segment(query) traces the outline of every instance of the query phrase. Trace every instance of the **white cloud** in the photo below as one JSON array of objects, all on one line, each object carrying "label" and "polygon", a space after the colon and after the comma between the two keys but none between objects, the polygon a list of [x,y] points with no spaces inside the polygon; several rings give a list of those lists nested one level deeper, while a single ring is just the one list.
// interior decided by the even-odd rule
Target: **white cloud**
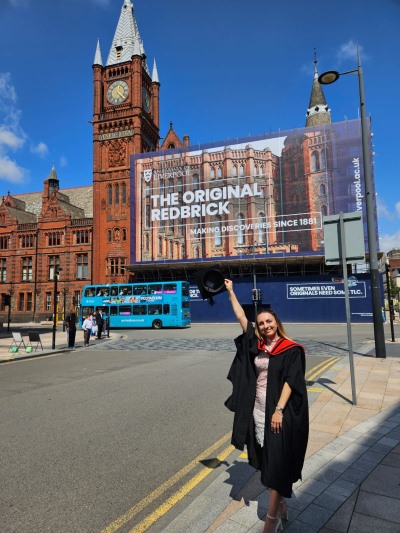
[{"label": "white cloud", "polygon": [[21,167],[14,161],[5,156],[0,157],[0,180],[8,181],[8,182],[17,184],[18,183],[23,183],[27,177],[27,171]]},{"label": "white cloud", "polygon": [[36,146],[32,146],[31,150],[33,154],[34,153],[37,154],[40,156],[44,156],[48,154],[48,148],[46,144],[42,142],[39,142]]},{"label": "white cloud", "polygon": [[63,155],[60,159],[60,167],[63,167],[67,166],[68,162],[66,158]]},{"label": "white cloud", "polygon": [[386,252],[386,253],[396,248],[400,248],[400,230],[399,230],[392,234],[386,234],[380,237],[380,247],[381,251]]},{"label": "white cloud", "polygon": [[[395,218],[395,214],[390,211],[386,204],[382,202],[382,201],[378,196],[377,199],[377,207],[378,217],[383,218],[385,218],[391,220]],[[398,202],[399,204],[399,209],[400,207],[400,202]],[[398,214],[400,214],[400,211],[398,211]],[[397,208],[397,203],[396,205],[396,210]]]},{"label": "white cloud", "polygon": [[7,130],[4,126],[0,125],[0,151],[4,150],[4,148],[9,148],[14,150],[20,148],[24,143],[24,139],[16,135],[13,131]]},{"label": "white cloud", "polygon": [[339,49],[336,54],[337,59],[340,64],[349,60],[354,60],[356,68],[357,62],[357,43],[360,52],[360,56],[362,61],[368,60],[368,56],[365,53],[363,47],[358,43],[351,39],[341,45],[340,45]]}]

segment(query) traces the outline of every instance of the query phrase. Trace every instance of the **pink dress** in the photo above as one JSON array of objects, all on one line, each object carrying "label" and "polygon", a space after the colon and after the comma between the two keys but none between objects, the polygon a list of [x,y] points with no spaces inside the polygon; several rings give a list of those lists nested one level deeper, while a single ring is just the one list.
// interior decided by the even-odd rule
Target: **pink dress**
[{"label": "pink dress", "polygon": [[265,421],[266,401],[267,382],[269,361],[270,357],[268,353],[261,350],[254,360],[257,375],[256,394],[253,412],[253,416],[255,425],[255,435],[258,443],[262,448],[264,444]]}]

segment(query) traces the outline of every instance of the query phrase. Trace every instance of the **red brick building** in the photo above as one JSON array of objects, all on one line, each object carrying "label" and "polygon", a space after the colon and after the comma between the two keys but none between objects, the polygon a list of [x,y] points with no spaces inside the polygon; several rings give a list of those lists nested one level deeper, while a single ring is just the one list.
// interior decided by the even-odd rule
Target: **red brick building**
[{"label": "red brick building", "polygon": [[44,184],[43,192],[11,196],[10,192],[2,201],[0,207],[0,321],[7,321],[6,296],[11,296],[11,315],[13,321],[40,321],[52,316],[54,308],[54,275],[59,270],[59,277],[57,295],[59,317],[74,304],[79,303],[82,287],[91,279],[93,221],[92,214],[92,186],[60,191],[58,178],[54,166]]}]

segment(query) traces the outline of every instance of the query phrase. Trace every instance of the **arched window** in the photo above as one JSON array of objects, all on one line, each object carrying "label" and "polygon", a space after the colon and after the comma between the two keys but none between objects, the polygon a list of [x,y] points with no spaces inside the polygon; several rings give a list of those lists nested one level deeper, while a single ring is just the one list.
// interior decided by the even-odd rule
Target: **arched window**
[{"label": "arched window", "polygon": [[198,190],[200,187],[200,183],[199,176],[196,172],[196,174],[193,174],[193,190]]},{"label": "arched window", "polygon": [[235,166],[233,166],[232,172],[232,176],[235,177],[237,177],[237,167]]},{"label": "arched window", "polygon": [[321,183],[320,186],[320,195],[326,195],[326,185],[323,183]]},{"label": "arched window", "polygon": [[239,213],[238,215],[237,222],[238,226],[237,235],[237,242],[239,245],[243,245],[244,243],[244,231],[243,227],[244,223],[244,217],[242,213]]},{"label": "arched window", "polygon": [[173,193],[174,189],[174,182],[173,178],[170,178],[168,184],[168,191],[169,193]]},{"label": "arched window", "polygon": [[221,167],[218,167],[217,174],[218,178],[221,178],[223,176],[222,169]]},{"label": "arched window", "polygon": [[112,232],[111,230],[107,230],[107,242],[110,243],[112,242]]},{"label": "arched window", "polygon": [[120,196],[119,186],[117,183],[115,186],[115,204],[117,205],[119,204]]},{"label": "arched window", "polygon": [[200,219],[199,217],[195,217],[194,220],[194,229],[197,230],[199,229],[200,225]]},{"label": "arched window", "polygon": [[123,182],[121,186],[122,204],[126,204],[127,199],[126,190],[126,184],[124,183]]},{"label": "arched window", "polygon": [[146,234],[145,237],[145,250],[148,252],[149,251],[149,247],[150,243],[149,234]]},{"label": "arched window", "polygon": [[244,168],[242,164],[240,167],[240,176],[244,176]]},{"label": "arched window", "polygon": [[201,248],[197,247],[195,249],[195,258],[199,258],[201,257],[200,253],[200,249]]},{"label": "arched window", "polygon": [[326,168],[326,155],[325,151],[322,151],[320,155],[320,164],[321,170],[325,170]]},{"label": "arched window", "polygon": [[216,216],[215,218],[214,225],[215,229],[214,236],[214,245],[216,246],[220,246],[222,245],[221,228],[221,218],[220,216]]},{"label": "arched window", "polygon": [[145,188],[145,196],[146,198],[150,197],[150,184],[146,183]]},{"label": "arched window", "polygon": [[173,258],[173,241],[171,241],[173,240],[169,241],[169,258]]},{"label": "arched window", "polygon": [[320,165],[319,154],[317,151],[313,151],[311,155],[311,168],[312,172],[319,171],[320,169]]},{"label": "arched window", "polygon": [[257,176],[258,174],[258,168],[259,167],[255,166],[253,168],[253,176]]},{"label": "arched window", "polygon": [[323,204],[322,206],[321,204],[321,215],[323,216],[327,216],[328,212],[327,206]]},{"label": "arched window", "polygon": [[123,228],[122,231],[122,240],[125,241],[127,240],[127,232],[126,228]]},{"label": "arched window", "polygon": [[210,171],[210,178],[213,179],[215,178],[215,172],[214,168],[211,168]]},{"label": "arched window", "polygon": [[183,188],[183,181],[181,177],[177,178],[177,190],[178,192],[182,192]]},{"label": "arched window", "polygon": [[113,201],[112,186],[110,185],[107,186],[108,205],[112,205]]},{"label": "arched window", "polygon": [[163,244],[162,237],[159,237],[158,240],[158,253],[161,257],[163,249]]},{"label": "arched window", "polygon": [[146,228],[150,228],[150,205],[148,204],[146,204],[145,209],[145,224]]}]

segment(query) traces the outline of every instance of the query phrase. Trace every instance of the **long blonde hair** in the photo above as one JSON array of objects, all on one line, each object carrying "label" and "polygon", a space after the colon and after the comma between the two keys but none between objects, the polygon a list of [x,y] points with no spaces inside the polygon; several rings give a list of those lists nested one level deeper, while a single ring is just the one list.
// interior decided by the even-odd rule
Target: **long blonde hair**
[{"label": "long blonde hair", "polygon": [[277,325],[277,332],[279,336],[283,338],[288,340],[292,340],[287,334],[280,319],[276,313],[276,312],[271,309],[263,308],[262,308],[257,311],[255,323],[255,333],[258,339],[263,340],[264,340],[262,335],[258,327],[258,323],[257,319],[260,314],[264,313],[268,313],[272,315],[276,321]]}]

